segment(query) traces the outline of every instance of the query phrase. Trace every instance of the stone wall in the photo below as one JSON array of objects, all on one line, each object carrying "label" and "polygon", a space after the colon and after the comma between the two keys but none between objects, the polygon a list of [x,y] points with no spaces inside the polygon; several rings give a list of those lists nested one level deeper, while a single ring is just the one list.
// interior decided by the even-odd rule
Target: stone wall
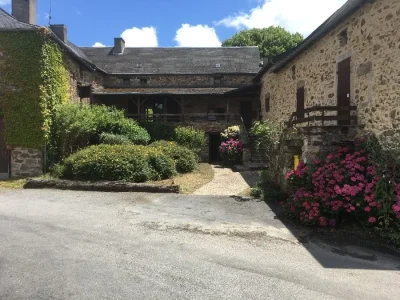
[{"label": "stone wall", "polygon": [[[292,114],[296,109],[296,92],[298,87],[305,86],[305,107],[311,107],[317,105],[337,105],[337,64],[346,58],[351,57],[351,104],[357,106],[358,124],[366,130],[374,133],[379,136],[387,148],[398,148],[400,137],[400,33],[400,0],[376,0],[367,4],[310,47],[282,69],[276,73],[267,73],[262,77],[261,108],[263,117],[281,122],[287,122]],[[339,35],[347,29],[348,42],[344,45],[339,42]],[[265,98],[270,95],[270,112],[265,112]]]},{"label": "stone wall", "polygon": [[[166,87],[189,86],[242,86],[251,84],[255,74],[220,74],[211,75],[213,74],[197,75],[167,75],[134,75],[130,76],[126,75],[106,75],[104,85],[106,87],[125,87],[129,86],[134,87]],[[129,84],[123,84],[123,79],[130,79]],[[147,83],[145,84],[141,83],[141,79],[146,79]],[[214,83],[214,77],[221,81]]]},{"label": "stone wall", "polygon": [[43,174],[43,156],[42,151],[35,149],[30,149],[15,147],[11,152],[11,177],[32,177],[39,176]]},{"label": "stone wall", "polygon": [[80,99],[78,88],[80,86],[98,86],[102,84],[102,76],[99,74],[95,74],[95,72],[91,71],[85,66],[73,59],[67,54],[64,54],[64,60],[67,68],[70,74],[69,81],[69,94],[72,102],[80,103],[85,103],[90,104],[90,97]]}]

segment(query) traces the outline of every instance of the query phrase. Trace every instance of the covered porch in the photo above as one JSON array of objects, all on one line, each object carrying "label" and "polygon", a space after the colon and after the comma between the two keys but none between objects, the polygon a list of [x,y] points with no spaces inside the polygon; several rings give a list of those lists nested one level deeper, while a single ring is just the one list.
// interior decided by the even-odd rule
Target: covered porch
[{"label": "covered porch", "polygon": [[136,90],[108,90],[98,91],[93,93],[93,103],[114,106],[125,111],[126,116],[139,121],[189,123],[217,123],[243,125],[248,129],[251,127],[253,121],[258,120],[260,116],[260,112],[258,97],[251,95],[230,95],[226,93],[235,89],[220,88],[218,89],[208,88],[200,89],[144,89],[140,91]]}]

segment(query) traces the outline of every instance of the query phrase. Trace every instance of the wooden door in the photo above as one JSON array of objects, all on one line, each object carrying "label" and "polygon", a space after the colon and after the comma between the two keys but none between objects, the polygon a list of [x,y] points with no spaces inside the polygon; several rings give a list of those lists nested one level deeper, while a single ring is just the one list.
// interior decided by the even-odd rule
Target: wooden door
[{"label": "wooden door", "polygon": [[0,180],[8,179],[9,175],[9,158],[8,153],[5,149],[5,144],[3,136],[3,132],[4,126],[3,118],[1,115],[1,111],[0,114]]},{"label": "wooden door", "polygon": [[240,112],[243,119],[244,124],[247,130],[248,130],[251,128],[252,124],[252,101],[241,101],[240,104]]},{"label": "wooden door", "polygon": [[305,102],[305,88],[303,87],[297,89],[296,100],[296,107],[297,117],[298,119],[302,119],[304,118]]},{"label": "wooden door", "polygon": [[[340,107],[350,107],[350,97],[351,75],[351,59],[349,58],[344,60],[338,64],[338,77],[337,100],[337,105]],[[338,125],[350,125],[350,119],[349,121],[350,114],[350,110],[339,110],[337,115],[341,118],[338,122]]]}]

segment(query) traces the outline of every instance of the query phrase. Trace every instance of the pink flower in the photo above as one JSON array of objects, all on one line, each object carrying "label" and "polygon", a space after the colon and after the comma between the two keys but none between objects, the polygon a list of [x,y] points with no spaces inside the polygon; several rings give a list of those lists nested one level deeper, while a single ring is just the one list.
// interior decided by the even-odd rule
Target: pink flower
[{"label": "pink flower", "polygon": [[376,218],[374,217],[370,217],[368,220],[368,222],[372,224],[375,223],[376,223]]},{"label": "pink flower", "polygon": [[365,207],[364,211],[366,212],[370,212],[371,210],[371,208],[369,207]]}]

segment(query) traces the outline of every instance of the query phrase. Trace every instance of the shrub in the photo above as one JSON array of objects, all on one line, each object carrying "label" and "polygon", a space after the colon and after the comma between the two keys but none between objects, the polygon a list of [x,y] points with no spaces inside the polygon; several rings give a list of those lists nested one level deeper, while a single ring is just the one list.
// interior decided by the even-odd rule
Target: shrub
[{"label": "shrub", "polygon": [[199,153],[201,150],[205,145],[205,134],[203,131],[197,130],[192,127],[177,127],[176,129],[175,127],[175,132],[174,139],[176,143],[182,146],[184,146],[190,149],[191,149],[197,153]]},{"label": "shrub", "polygon": [[145,121],[147,122],[141,122],[139,123],[141,127],[145,128],[149,134],[151,138],[151,142],[153,142],[163,140],[171,141],[174,140],[175,133],[174,129],[175,129],[174,125],[169,123],[155,122],[151,122]]},{"label": "shrub", "polygon": [[107,133],[102,133],[99,140],[100,144],[118,145],[131,144],[133,143],[131,141],[127,136],[123,135],[119,135]]},{"label": "shrub", "polygon": [[274,150],[275,150],[275,146],[279,143],[280,133],[281,132],[278,125],[268,120],[261,122],[255,122],[249,133],[255,137],[254,143],[256,150],[262,150],[266,157],[270,158]]},{"label": "shrub", "polygon": [[153,173],[152,179],[154,180],[167,179],[171,177],[176,174],[176,169],[174,160],[167,155],[156,150],[157,151],[150,151],[148,155],[148,161],[151,168],[154,172]]},{"label": "shrub", "polygon": [[97,145],[89,147],[77,152],[64,160],[63,164],[64,168],[62,177],[69,179],[82,180],[106,180],[115,181],[120,180],[138,182],[144,182],[152,178],[152,172],[147,158],[146,147],[142,146],[112,145]]},{"label": "shrub", "polygon": [[371,155],[366,151],[366,147],[357,143],[355,151],[347,148],[341,148],[336,152],[328,155],[324,161],[316,161],[309,165],[300,164],[296,170],[288,173],[286,177],[289,185],[293,187],[291,196],[287,201],[282,203],[287,213],[308,225],[335,226],[338,222],[355,220],[367,226],[394,227],[398,228],[400,224],[399,185],[395,178],[387,173],[381,173]]},{"label": "shrub", "polygon": [[219,148],[220,155],[223,160],[224,164],[229,165],[240,163],[242,159],[243,149],[243,145],[241,141],[231,139],[225,142],[222,142]]},{"label": "shrub", "polygon": [[53,124],[51,129],[50,140],[48,147],[48,152],[49,162],[54,164],[60,161],[67,156],[78,150],[100,142],[100,134],[107,133],[126,136],[135,144],[148,144],[150,137],[146,130],[137,125],[135,121],[125,118],[123,112],[114,108],[104,106],[72,104],[66,104],[58,107],[55,113]]},{"label": "shrub", "polygon": [[228,128],[221,133],[221,138],[225,141],[232,139],[236,140],[239,139],[240,135],[240,127],[238,126],[232,126]]},{"label": "shrub", "polygon": [[151,144],[151,146],[158,149],[162,152],[166,154],[170,157],[175,161],[176,169],[177,173],[188,173],[193,171],[197,166],[197,158],[195,153],[187,148],[182,146],[177,145],[175,142],[163,141],[159,141]]}]

